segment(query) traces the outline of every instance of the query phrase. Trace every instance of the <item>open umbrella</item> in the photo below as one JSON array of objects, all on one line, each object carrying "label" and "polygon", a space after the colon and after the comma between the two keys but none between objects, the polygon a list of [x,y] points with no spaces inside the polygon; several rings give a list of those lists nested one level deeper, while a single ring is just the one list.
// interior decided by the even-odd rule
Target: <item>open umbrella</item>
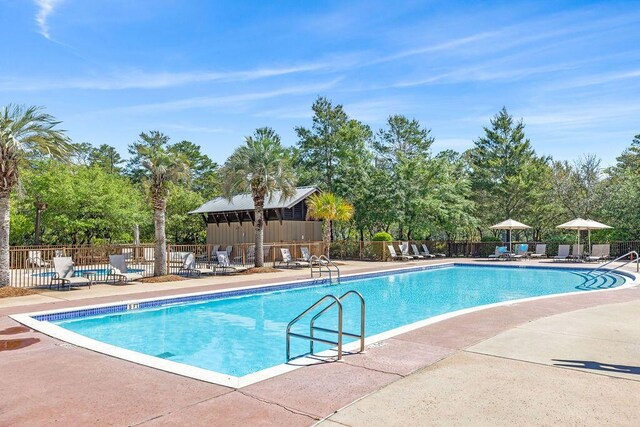
[{"label": "open umbrella", "polygon": [[512,230],[520,230],[532,228],[529,226],[519,222],[512,219],[508,219],[504,221],[494,225],[490,227],[490,229],[509,230],[509,251],[511,251],[511,234]]},{"label": "open umbrella", "polygon": [[612,227],[593,220],[588,219],[576,218],[576,219],[560,225],[556,228],[560,228],[572,230],[577,230],[578,234],[578,244],[580,244],[580,231],[584,230],[588,231],[588,248],[591,248],[590,237],[591,230],[608,229]]}]

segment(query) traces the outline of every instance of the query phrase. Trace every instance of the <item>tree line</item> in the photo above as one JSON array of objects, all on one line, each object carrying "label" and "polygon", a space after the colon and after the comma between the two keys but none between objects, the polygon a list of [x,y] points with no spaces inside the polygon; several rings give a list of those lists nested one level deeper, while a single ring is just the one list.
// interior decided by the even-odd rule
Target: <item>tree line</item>
[{"label": "tree line", "polygon": [[[351,203],[355,209],[350,220],[333,223],[334,238],[369,240],[376,232],[387,231],[396,239],[493,240],[498,235],[487,227],[510,217],[533,226],[525,237],[536,240],[562,240],[570,238],[554,226],[576,217],[593,218],[616,227],[611,230],[597,232],[601,238],[615,240],[640,240],[640,218],[637,204],[640,199],[640,134],[633,137],[629,146],[611,167],[603,168],[600,159],[593,155],[582,155],[571,162],[559,161],[536,152],[526,135],[524,121],[513,118],[503,107],[480,132],[472,148],[463,152],[448,150],[436,153],[431,149],[435,139],[428,127],[416,120],[402,115],[391,115],[383,128],[375,131],[346,112],[342,106],[320,96],[312,105],[313,117],[311,125],[294,128],[297,138],[293,147],[283,147],[276,161],[290,164],[296,185],[314,185]],[[50,244],[122,243],[132,242],[134,227],[138,224],[142,241],[155,241],[154,212],[160,207],[166,209],[166,238],[173,243],[200,243],[205,241],[205,229],[201,217],[187,214],[209,199],[241,189],[251,191],[250,187],[239,185],[225,190],[225,169],[204,153],[199,145],[190,141],[171,141],[169,136],[159,131],[143,132],[128,146],[127,160],[112,146],[75,143],[55,137],[50,145],[65,148],[65,154],[57,153],[55,148],[38,149],[38,140],[19,160],[19,176],[6,168],[0,172],[5,181],[5,193],[10,195],[10,241],[11,245]],[[161,169],[182,164],[162,185],[162,194],[154,199],[151,166]],[[165,154],[164,164],[149,165],[149,154],[159,149]],[[0,163],[8,165],[5,137],[0,135]],[[268,132],[268,139],[280,139],[273,129],[265,128],[255,132]],[[10,116],[5,108],[5,125],[0,124],[0,133],[9,128]],[[49,116],[50,130],[59,124]]]}]

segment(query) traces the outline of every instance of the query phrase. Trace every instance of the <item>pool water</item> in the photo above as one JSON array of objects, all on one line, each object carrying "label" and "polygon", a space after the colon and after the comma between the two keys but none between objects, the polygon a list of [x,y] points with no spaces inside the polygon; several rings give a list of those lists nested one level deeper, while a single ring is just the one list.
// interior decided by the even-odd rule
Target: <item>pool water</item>
[{"label": "pool water", "polygon": [[[328,293],[339,296],[351,289],[361,292],[366,302],[366,335],[370,336],[445,313],[482,305],[537,296],[610,288],[621,285],[625,280],[621,275],[607,274],[594,279],[583,270],[470,266],[453,266],[445,268],[388,274],[370,278],[344,281],[337,285],[321,285],[188,303],[53,322],[64,328],[94,339],[134,351],[234,376],[240,376],[285,363],[285,332],[287,323],[320,298]],[[344,301],[344,331],[358,333],[360,314],[358,298],[351,298]],[[336,329],[337,310],[333,309],[318,320],[316,325]],[[309,349],[308,341],[292,338],[292,355],[305,354]],[[301,321],[293,330],[307,335],[309,322]],[[329,347],[316,344],[316,352]]]}]

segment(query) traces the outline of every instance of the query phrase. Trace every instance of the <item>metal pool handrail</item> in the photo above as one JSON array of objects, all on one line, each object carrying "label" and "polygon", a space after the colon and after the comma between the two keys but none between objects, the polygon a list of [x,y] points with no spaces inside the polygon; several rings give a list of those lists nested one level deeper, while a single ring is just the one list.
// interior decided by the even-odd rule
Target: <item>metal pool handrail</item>
[{"label": "metal pool handrail", "polygon": [[633,258],[623,264],[616,267],[611,270],[603,271],[598,275],[593,277],[592,279],[595,279],[605,274],[612,272],[621,268],[635,261],[636,263],[636,272],[640,272],[640,259],[637,251],[634,250],[616,258],[616,259],[609,261],[602,265],[588,272],[589,275],[599,270],[601,270],[606,266],[621,259],[625,258],[631,255],[635,255],[635,259]]},{"label": "metal pool handrail", "polygon": [[[342,334],[353,338],[360,338],[360,352],[365,352],[365,301],[362,295],[358,292],[354,290],[349,290],[337,299],[341,302],[350,295],[356,295],[360,301],[361,316],[360,329],[360,334],[349,333],[343,331]],[[314,325],[316,320],[330,309],[336,305],[335,301],[323,309],[313,317],[310,323],[310,336],[314,338],[314,331],[318,331],[332,333],[337,333],[337,331],[320,327]],[[314,353],[314,341],[310,339],[310,352]]]},{"label": "metal pool handrail", "polygon": [[[343,316],[342,305],[339,299],[333,295],[328,294],[318,300],[290,322],[289,323],[286,329],[286,360],[288,363],[291,359],[290,354],[290,341],[291,337],[294,337],[311,340],[311,342],[316,341],[331,345],[337,345],[338,349],[338,360],[342,360],[342,324]],[[292,332],[291,331],[292,326],[314,309],[324,302],[329,299],[335,300],[331,305],[337,304],[338,308],[338,319],[337,340],[336,342],[316,337],[309,335],[309,336]]]},{"label": "metal pool handrail", "polygon": [[332,271],[331,267],[335,268],[337,275],[337,283],[340,283],[340,270],[338,266],[332,261],[324,255],[317,256],[312,255],[309,260],[311,272],[311,278],[314,278],[314,266],[318,266],[317,267],[319,275],[321,278],[323,269],[329,273],[330,282],[332,282]]}]

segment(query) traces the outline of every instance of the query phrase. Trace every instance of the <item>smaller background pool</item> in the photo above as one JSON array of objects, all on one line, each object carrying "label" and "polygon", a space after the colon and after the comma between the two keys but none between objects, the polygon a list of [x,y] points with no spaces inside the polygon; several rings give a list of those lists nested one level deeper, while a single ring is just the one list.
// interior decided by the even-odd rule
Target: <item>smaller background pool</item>
[{"label": "smaller background pool", "polygon": [[[75,276],[81,276],[88,273],[92,273],[98,275],[96,276],[101,276],[106,277],[112,269],[106,268],[100,268],[94,269],[87,268],[83,269],[75,269]],[[53,270],[49,272],[35,273],[31,276],[36,277],[52,277],[56,274]],[[134,273],[144,273],[145,269],[135,269],[129,268],[127,272]]]}]

